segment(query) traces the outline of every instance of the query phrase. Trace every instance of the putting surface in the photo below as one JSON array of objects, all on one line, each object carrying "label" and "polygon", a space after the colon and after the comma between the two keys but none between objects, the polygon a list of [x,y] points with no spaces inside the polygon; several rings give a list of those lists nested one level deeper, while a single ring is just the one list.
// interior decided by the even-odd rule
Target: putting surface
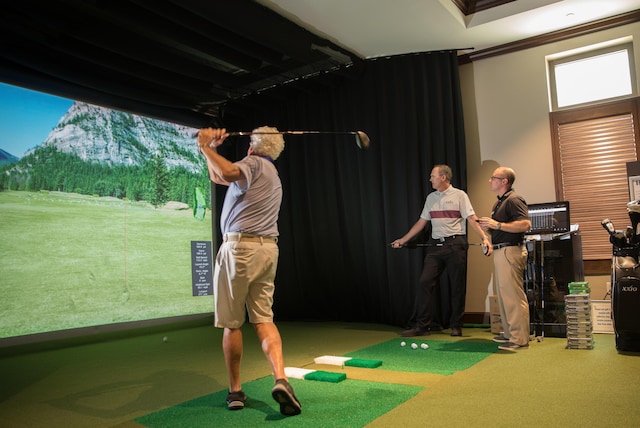
[{"label": "putting surface", "polygon": [[248,397],[244,410],[228,411],[226,403],[227,390],[218,391],[135,419],[136,423],[150,428],[175,427],[194,427],[255,426],[270,421],[277,421],[279,427],[319,426],[326,427],[362,427],[416,395],[425,388],[424,387],[354,380],[348,379],[339,383],[289,379],[302,405],[302,412],[299,416],[287,417],[280,414],[278,405],[271,396],[273,378],[269,376],[243,384],[243,390]]},{"label": "putting surface", "polygon": [[[458,371],[467,369],[497,351],[497,344],[489,341],[478,341],[464,340],[452,341],[409,338],[399,338],[386,341],[344,355],[353,358],[383,360],[383,364],[379,367],[384,370],[408,372],[430,373],[445,375],[450,375]],[[428,349],[422,349],[421,344],[428,344]],[[417,344],[417,349],[412,349],[411,344]],[[401,346],[401,342],[406,342],[405,347]]]}]

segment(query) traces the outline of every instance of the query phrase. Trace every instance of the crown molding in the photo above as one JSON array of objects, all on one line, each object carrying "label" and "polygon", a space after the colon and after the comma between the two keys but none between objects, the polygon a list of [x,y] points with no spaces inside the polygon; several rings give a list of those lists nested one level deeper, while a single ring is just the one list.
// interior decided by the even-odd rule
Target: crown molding
[{"label": "crown molding", "polygon": [[564,29],[497,46],[461,55],[457,58],[460,66],[471,62],[540,46],[605,30],[640,21],[640,10],[636,10],[630,12]]}]

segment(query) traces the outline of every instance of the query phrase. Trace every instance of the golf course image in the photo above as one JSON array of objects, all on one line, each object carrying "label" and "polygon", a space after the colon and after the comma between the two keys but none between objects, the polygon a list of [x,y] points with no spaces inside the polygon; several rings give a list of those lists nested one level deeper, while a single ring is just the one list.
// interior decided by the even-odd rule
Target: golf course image
[{"label": "golf course image", "polygon": [[1,272],[0,287],[3,297],[0,303],[0,338],[26,335],[68,329],[209,312],[213,312],[213,296],[192,296],[191,241],[212,241],[210,210],[204,221],[196,221],[190,208],[178,209],[169,204],[156,208],[147,202],[52,191],[2,191],[0,195],[0,267]]}]

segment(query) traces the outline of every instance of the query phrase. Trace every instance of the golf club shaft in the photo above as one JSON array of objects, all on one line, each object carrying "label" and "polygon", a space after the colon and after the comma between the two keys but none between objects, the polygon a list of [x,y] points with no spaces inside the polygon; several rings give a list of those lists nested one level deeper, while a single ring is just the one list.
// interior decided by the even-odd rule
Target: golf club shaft
[{"label": "golf club shaft", "polygon": [[[356,143],[359,148],[364,150],[369,148],[370,140],[367,134],[363,131],[321,131],[307,130],[301,131],[297,130],[295,131],[236,131],[227,133],[228,136],[239,136],[262,135],[305,135],[309,134],[346,135],[352,135],[355,137]],[[193,134],[194,139],[198,137],[199,131]]]},{"label": "golf club shaft", "polygon": [[[405,244],[401,246],[404,247],[408,248],[421,247],[429,247],[433,246],[438,247],[449,246],[453,246],[456,244],[435,243],[420,243],[418,244]],[[480,243],[469,243],[465,245],[472,246],[481,246],[484,244]],[[389,246],[393,246],[390,243]]]}]

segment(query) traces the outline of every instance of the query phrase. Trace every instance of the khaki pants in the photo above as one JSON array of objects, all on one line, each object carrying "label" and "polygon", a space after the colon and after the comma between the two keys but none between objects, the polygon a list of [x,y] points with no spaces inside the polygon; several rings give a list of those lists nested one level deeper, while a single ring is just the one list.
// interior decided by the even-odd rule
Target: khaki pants
[{"label": "khaki pants", "polygon": [[272,304],[275,287],[274,281],[276,274],[279,252],[278,244],[273,241],[266,241],[262,242],[258,239],[249,241],[232,241],[224,242],[220,247],[216,259],[213,282],[215,321],[215,326],[221,328],[239,328],[245,323],[245,310],[248,314],[250,323],[273,322]]},{"label": "khaki pants", "polygon": [[513,246],[496,249],[493,254],[494,264],[494,281],[503,325],[504,335],[510,342],[526,346],[529,342],[530,328],[529,305],[523,285],[523,275],[528,253],[525,245]]}]

